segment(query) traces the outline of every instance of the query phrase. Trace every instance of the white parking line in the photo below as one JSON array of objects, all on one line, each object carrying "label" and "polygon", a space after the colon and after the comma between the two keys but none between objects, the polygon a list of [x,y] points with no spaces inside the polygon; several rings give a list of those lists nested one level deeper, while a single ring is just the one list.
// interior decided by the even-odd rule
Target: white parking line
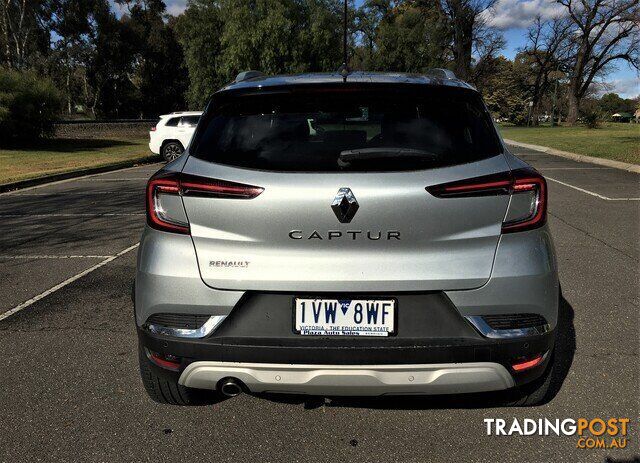
[{"label": "white parking line", "polygon": [[544,176],[546,179],[560,184],[567,187],[571,188],[584,193],[597,197],[604,200],[611,201],[640,201],[640,198],[612,198],[581,188],[574,185],[569,184],[556,179]]},{"label": "white parking line", "polygon": [[4,214],[0,213],[0,218],[32,217],[97,217],[128,216],[144,216],[146,213],[45,213],[41,214],[19,213],[14,213]]},{"label": "white parking line", "polygon": [[[159,166],[160,163],[153,164],[134,166],[122,169],[94,174],[90,174],[79,177],[74,177],[67,179],[51,182],[41,184],[16,190],[0,193],[0,195],[8,195],[16,191],[20,191],[22,192],[36,189],[45,188],[50,186],[73,182],[80,180],[100,180],[101,176],[122,172],[149,167]],[[148,180],[153,173],[152,171],[148,177],[140,177],[136,179]]]},{"label": "white parking line", "polygon": [[100,258],[103,259],[113,257],[115,257],[111,255],[0,255],[0,260],[17,260],[52,259],[75,259],[79,258],[96,259]]},{"label": "white parking line", "polygon": [[81,178],[77,180],[82,181],[90,181],[95,182],[93,181],[108,182],[112,182],[135,181],[142,181],[140,180],[148,181],[150,177],[131,177],[127,178]]},{"label": "white parking line", "polygon": [[119,190],[121,191],[100,191],[100,190],[85,192],[87,191],[67,191],[59,192],[37,193],[22,193],[21,190],[17,190],[14,192],[8,192],[7,195],[10,196],[42,196],[75,195],[104,194],[111,194],[124,193],[128,194],[130,192]]},{"label": "white parking line", "polygon": [[26,308],[38,301],[62,288],[75,281],[105,265],[119,257],[137,248],[140,244],[136,244],[129,247],[89,268],[69,278],[47,290],[28,300],[18,305],[6,312],[0,315],[0,321],[1,321]]},{"label": "white parking line", "polygon": [[536,169],[543,170],[611,170],[614,168],[608,167],[540,167]]}]

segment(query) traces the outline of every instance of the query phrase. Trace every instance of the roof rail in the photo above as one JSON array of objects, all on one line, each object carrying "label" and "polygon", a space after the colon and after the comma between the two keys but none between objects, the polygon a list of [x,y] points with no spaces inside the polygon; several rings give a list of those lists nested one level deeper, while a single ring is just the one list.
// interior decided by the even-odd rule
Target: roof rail
[{"label": "roof rail", "polygon": [[235,83],[243,82],[244,81],[255,78],[264,76],[263,72],[252,70],[248,70],[250,71],[245,71],[238,74],[235,79]]},{"label": "roof rail", "polygon": [[431,68],[433,69],[428,69],[424,74],[443,79],[457,79],[457,78],[454,72],[450,70],[442,68]]}]

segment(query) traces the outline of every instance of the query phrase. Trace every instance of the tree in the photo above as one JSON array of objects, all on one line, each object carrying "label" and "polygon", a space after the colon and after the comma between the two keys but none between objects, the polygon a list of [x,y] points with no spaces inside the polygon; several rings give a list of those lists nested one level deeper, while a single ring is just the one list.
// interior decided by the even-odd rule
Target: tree
[{"label": "tree", "polygon": [[503,57],[495,58],[493,65],[493,71],[486,79],[484,83],[483,96],[488,108],[494,117],[499,119],[508,121],[517,125],[522,125],[526,123],[528,111],[527,100],[528,99],[526,81],[528,71],[527,67],[519,65]]},{"label": "tree", "polygon": [[202,107],[209,97],[217,88],[234,79],[238,72],[252,69],[271,74],[324,71],[336,71],[342,61],[342,4],[340,0],[254,0],[250,2],[243,0],[223,0],[217,1],[191,0],[185,12],[177,21],[178,38],[183,47],[189,74],[190,87],[187,98],[193,107]]},{"label": "tree", "polygon": [[256,0],[249,2],[245,0],[220,0],[221,13],[225,20],[221,37],[222,51],[220,62],[220,71],[227,81],[232,80],[238,72],[249,69],[256,69],[269,74],[291,73],[304,70],[304,64],[299,60],[298,50],[302,21],[301,12],[295,0]]},{"label": "tree", "polygon": [[[300,17],[302,22],[300,26],[299,47],[297,55],[304,71],[336,71],[342,61],[342,42],[343,26],[342,11],[342,0],[305,0],[297,2],[302,10]],[[348,25],[349,29],[353,31],[352,20]],[[348,18],[353,20],[353,14]]]},{"label": "tree", "polygon": [[90,60],[87,64],[87,70],[88,82],[92,89],[92,100],[89,106],[94,116],[99,114],[104,117],[116,117],[135,116],[138,108],[132,107],[131,102],[136,100],[136,90],[130,78],[133,72],[134,66],[136,35],[128,24],[117,19],[106,1],[100,3],[93,15],[93,25],[89,41],[91,48]]},{"label": "tree", "polygon": [[494,7],[496,0],[441,0],[442,10],[447,16],[450,29],[453,60],[453,70],[460,79],[471,81],[473,76],[472,71],[474,44],[479,38],[484,38],[485,42],[498,40],[497,45],[502,38],[494,32],[488,34],[488,27],[485,20],[485,13]]},{"label": "tree", "polygon": [[52,15],[51,8],[48,1],[42,0],[0,0],[0,44],[2,56],[2,61],[6,67],[13,69],[26,69],[34,60],[36,55],[47,51],[49,44],[49,32],[47,26],[47,21]]},{"label": "tree", "polygon": [[389,15],[395,6],[394,0],[366,0],[361,7],[356,10],[354,14],[354,21],[353,30],[358,40],[359,44],[354,47],[354,53],[352,67],[359,69],[373,69],[376,55],[378,51],[376,44],[379,26],[383,19]]},{"label": "tree", "polygon": [[554,18],[544,22],[539,15],[528,31],[527,44],[523,50],[514,58],[528,64],[530,69],[528,81],[530,100],[532,104],[531,112],[534,124],[537,124],[541,100],[548,92],[552,83],[557,82],[558,73],[566,71],[571,27],[571,22],[564,17]]},{"label": "tree", "polygon": [[634,113],[637,103],[634,99],[623,99],[616,93],[606,93],[597,102],[598,109],[603,117],[608,118],[613,114],[620,112]]},{"label": "tree", "polygon": [[37,138],[48,135],[52,132],[54,119],[59,112],[61,99],[59,93],[51,81],[29,71],[4,70],[0,69],[0,119],[0,143],[6,143],[17,140],[22,141],[32,141]]},{"label": "tree", "polygon": [[[408,1],[393,3],[379,0],[365,3],[359,15],[361,28],[366,34],[369,67],[377,70],[407,72],[423,72],[429,68],[445,66],[448,49],[448,31],[443,13],[435,2]],[[376,20],[378,25],[372,27]]]},{"label": "tree", "polygon": [[483,87],[485,79],[496,71],[494,66],[499,52],[505,47],[505,41],[501,34],[489,29],[481,28],[477,33],[474,43],[475,57],[475,62],[471,69],[471,75],[468,81],[475,85],[479,90]]},{"label": "tree", "polygon": [[220,11],[220,6],[215,2],[204,0],[190,0],[184,13],[177,19],[176,28],[178,39],[182,46],[188,71],[189,85],[187,93],[187,100],[192,110],[203,108],[211,93],[225,83],[219,74],[219,56],[221,52],[220,34],[223,28],[223,21]]},{"label": "tree", "polygon": [[578,118],[580,102],[597,76],[605,75],[615,61],[625,61],[639,70],[640,36],[639,32],[640,12],[638,0],[555,0],[566,8],[566,13],[572,24],[571,34],[572,44],[571,68],[569,74],[568,114],[567,121],[574,125]]},{"label": "tree", "polygon": [[135,39],[132,45],[134,52],[132,71],[129,78],[136,90],[138,116],[154,117],[165,112],[184,109],[184,96],[187,86],[187,74],[181,47],[176,38],[173,26],[176,20],[168,17],[166,23],[164,16],[166,6],[162,0],[117,0],[122,4],[126,5],[129,13],[121,18],[124,27],[129,27]]},{"label": "tree", "polygon": [[104,0],[57,0],[52,3],[51,16],[48,21],[51,34],[56,37],[52,42],[49,54],[47,74],[57,83],[60,89],[64,89],[66,111],[68,115],[72,114],[77,103],[87,107],[91,98],[86,73],[88,63],[91,59],[92,50],[90,40],[94,25],[93,18],[95,12],[102,8],[108,8]]}]

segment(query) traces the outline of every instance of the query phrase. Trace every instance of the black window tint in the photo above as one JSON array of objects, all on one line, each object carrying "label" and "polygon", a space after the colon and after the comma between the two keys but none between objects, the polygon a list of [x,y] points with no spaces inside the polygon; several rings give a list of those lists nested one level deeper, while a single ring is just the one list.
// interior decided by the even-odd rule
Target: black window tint
[{"label": "black window tint", "polygon": [[426,89],[365,89],[361,87],[348,91],[344,88],[312,89],[267,94],[221,95],[212,101],[192,148],[192,155],[212,162],[240,167],[279,171],[382,171],[423,169],[470,162],[493,156],[501,152],[495,129],[478,95],[470,90],[442,87],[430,87]]},{"label": "black window tint", "polygon": [[174,117],[176,118],[171,118],[166,122],[165,126],[173,127],[177,126],[180,120],[180,117]]}]

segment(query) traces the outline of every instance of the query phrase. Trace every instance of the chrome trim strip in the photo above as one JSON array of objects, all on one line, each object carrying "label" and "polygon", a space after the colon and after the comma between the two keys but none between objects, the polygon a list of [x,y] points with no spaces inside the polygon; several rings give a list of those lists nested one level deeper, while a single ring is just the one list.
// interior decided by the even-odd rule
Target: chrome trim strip
[{"label": "chrome trim strip", "polygon": [[464,316],[474,327],[480,334],[488,338],[497,339],[513,338],[520,337],[540,335],[549,332],[551,328],[549,324],[526,328],[517,329],[495,330],[488,325],[481,316]]},{"label": "chrome trim strip", "polygon": [[169,327],[161,325],[156,325],[152,324],[146,325],[147,330],[154,334],[176,337],[187,338],[192,338],[192,339],[205,337],[214,332],[217,327],[223,322],[227,315],[216,315],[210,317],[199,329],[192,329]]}]

